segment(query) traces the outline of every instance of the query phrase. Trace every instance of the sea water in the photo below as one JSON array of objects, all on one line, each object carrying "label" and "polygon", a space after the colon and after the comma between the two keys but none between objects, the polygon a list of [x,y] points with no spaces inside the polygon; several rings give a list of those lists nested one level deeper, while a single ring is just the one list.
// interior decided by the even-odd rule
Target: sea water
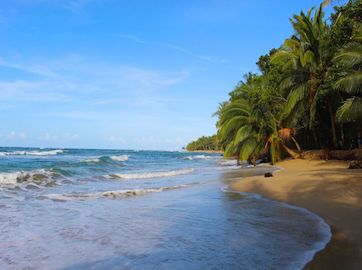
[{"label": "sea water", "polygon": [[242,194],[228,190],[227,185],[233,180],[229,175],[245,176],[259,174],[269,171],[270,167],[251,168],[246,165],[236,166],[236,161],[224,161],[220,155],[180,152],[117,150],[8,148],[0,148],[0,269],[189,269],[301,269],[330,240],[330,228],[320,217],[304,209],[265,199],[251,194]]}]

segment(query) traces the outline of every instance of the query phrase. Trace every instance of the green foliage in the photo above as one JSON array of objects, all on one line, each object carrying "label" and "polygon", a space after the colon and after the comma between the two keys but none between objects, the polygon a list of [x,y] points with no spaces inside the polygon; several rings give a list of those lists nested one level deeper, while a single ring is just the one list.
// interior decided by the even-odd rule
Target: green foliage
[{"label": "green foliage", "polygon": [[282,147],[286,147],[286,140],[279,135],[279,132],[282,128],[282,116],[283,104],[287,101],[278,94],[275,88],[270,85],[270,77],[251,74],[244,77],[245,81],[240,83],[236,89],[230,93],[230,100],[221,107],[217,113],[219,119],[217,123],[218,131],[218,136],[222,145],[226,148],[225,156],[235,156],[242,160],[248,160],[254,163],[256,159],[266,156],[269,157],[272,163],[276,162],[280,157]]},{"label": "green foliage", "polygon": [[216,124],[217,132],[218,147],[225,150],[225,156],[236,156],[241,159],[253,162],[257,159],[266,157],[273,163],[284,155],[289,155],[295,158],[299,156],[301,151],[300,141],[303,148],[327,147],[342,148],[353,148],[358,134],[362,129],[362,0],[350,0],[345,5],[334,7],[335,11],[327,21],[322,10],[324,6],[339,1],[324,1],[317,9],[312,8],[307,12],[293,15],[290,21],[294,30],[293,35],[286,39],[283,45],[277,49],[271,49],[268,54],[261,56],[256,63],[261,74],[248,73],[229,95],[229,100],[220,104],[215,116],[219,117]]},{"label": "green foliage", "polygon": [[285,41],[284,45],[279,51],[275,53],[271,59],[271,62],[282,67],[284,78],[290,82],[286,85],[281,83],[278,87],[287,87],[287,89],[281,89],[281,91],[286,92],[288,101],[284,112],[286,118],[292,113],[294,117],[298,117],[302,118],[305,116],[294,110],[303,102],[307,107],[306,113],[310,116],[308,120],[310,129],[315,125],[316,108],[320,93],[326,76],[326,72],[330,56],[326,45],[327,41],[328,29],[327,25],[323,18],[322,5],[314,11],[314,8],[310,9],[306,15],[303,11],[300,15],[294,15],[291,22],[295,31],[295,35]]},{"label": "green foliage", "polygon": [[362,22],[362,0],[356,0],[354,1],[349,1],[344,5],[339,7],[335,7],[335,12],[331,16],[331,23],[334,27],[330,28],[329,40],[330,38],[329,47],[334,53],[336,51],[351,41],[351,38],[354,32],[358,25],[358,24]]},{"label": "green foliage", "polygon": [[201,137],[194,141],[193,141],[186,146],[186,149],[189,151],[215,151],[222,150],[218,142],[216,135],[212,135],[214,136],[205,136]]},{"label": "green foliage", "polygon": [[344,46],[337,54],[334,59],[336,63],[341,65],[344,69],[339,78],[335,83],[335,87],[341,91],[351,95],[338,109],[337,114],[338,120],[342,122],[361,121],[362,119],[362,23],[356,30],[352,41]]}]

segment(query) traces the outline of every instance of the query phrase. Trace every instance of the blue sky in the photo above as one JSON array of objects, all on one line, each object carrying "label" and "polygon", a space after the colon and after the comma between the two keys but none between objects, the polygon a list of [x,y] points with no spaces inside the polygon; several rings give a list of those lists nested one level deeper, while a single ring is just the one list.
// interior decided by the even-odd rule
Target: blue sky
[{"label": "blue sky", "polygon": [[289,22],[290,15],[320,4],[315,0],[258,0],[254,1],[234,0],[157,0],[153,1],[143,0],[14,0],[0,2],[0,145],[7,146],[70,147],[132,149],[179,149],[191,140],[202,135],[212,135],[215,131],[215,118],[211,117],[220,102],[227,99],[229,93],[247,71],[257,71],[255,64],[259,56],[280,45],[293,32]]}]

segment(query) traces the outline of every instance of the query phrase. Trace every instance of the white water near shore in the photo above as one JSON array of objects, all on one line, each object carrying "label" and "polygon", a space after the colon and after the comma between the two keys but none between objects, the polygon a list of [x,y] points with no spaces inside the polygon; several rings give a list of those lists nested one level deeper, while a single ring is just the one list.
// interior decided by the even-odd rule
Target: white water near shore
[{"label": "white water near shore", "polygon": [[167,171],[153,172],[141,173],[121,174],[114,174],[108,175],[105,177],[124,179],[143,179],[154,178],[171,177],[191,173],[195,170],[192,168],[186,168],[188,169],[175,170]]},{"label": "white water near shore", "polygon": [[[0,224],[2,231],[0,238],[0,269],[176,269],[263,269],[267,267],[277,269],[300,269],[321,248],[328,242],[330,233],[328,225],[316,215],[302,209],[254,196],[238,194],[221,188],[232,181],[227,174],[254,175],[271,169],[265,165],[252,168],[236,166],[235,161],[225,161],[218,155],[204,155],[187,153],[173,152],[90,150],[65,149],[62,153],[47,156],[11,155],[0,156]],[[45,150],[29,149],[5,149],[1,152],[27,151],[32,152]],[[98,158],[100,161],[83,162]]]},{"label": "white water near shore", "polygon": [[64,152],[60,149],[56,149],[54,150],[38,150],[28,151],[24,150],[8,151],[4,151],[0,152],[0,156],[16,156],[20,155],[39,156],[47,156],[56,155]]}]

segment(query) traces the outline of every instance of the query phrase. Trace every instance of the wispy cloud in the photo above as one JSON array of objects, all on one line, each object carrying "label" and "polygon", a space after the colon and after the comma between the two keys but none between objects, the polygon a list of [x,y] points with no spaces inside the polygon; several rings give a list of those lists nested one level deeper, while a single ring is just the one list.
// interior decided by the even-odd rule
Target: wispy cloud
[{"label": "wispy cloud", "polygon": [[167,47],[178,51],[190,56],[193,57],[203,60],[211,62],[223,63],[227,63],[228,61],[224,59],[218,59],[214,57],[205,55],[196,54],[191,51],[184,48],[180,46],[173,44],[165,44]]},{"label": "wispy cloud", "polygon": [[[15,80],[8,82],[0,81],[0,87],[1,91],[0,94],[0,98],[4,101],[15,101],[19,100],[23,101],[40,102],[64,102],[68,101],[72,98],[57,90],[59,86],[51,87],[51,81],[42,80],[38,81]],[[9,108],[13,107],[7,104],[7,105],[8,109]]]},{"label": "wispy cloud", "polygon": [[203,60],[207,61],[211,61],[214,59],[210,56],[207,56],[196,54],[187,49],[184,48],[178,45],[172,44],[163,44],[167,47],[175,50],[190,56],[193,57]]},{"label": "wispy cloud", "polygon": [[32,65],[32,66],[14,62],[9,62],[5,60],[2,58],[0,58],[0,66],[10,68],[19,70],[33,74],[41,76],[52,77],[58,77],[58,75],[51,70],[50,71],[49,67],[36,65],[37,64]]},{"label": "wispy cloud", "polygon": [[[101,62],[95,62],[77,55],[73,55],[60,59],[49,60],[45,62],[29,61],[13,61],[0,59],[0,66],[11,69],[14,73],[19,72],[38,75],[34,78],[26,79],[0,80],[0,97],[5,104],[9,104],[5,101],[58,102],[71,102],[75,100],[81,104],[85,103],[103,105],[114,102],[114,100],[122,101],[129,104],[136,103],[141,104],[151,100],[157,96],[156,92],[180,83],[187,79],[190,75],[189,70],[169,71],[163,71],[148,69],[126,65],[120,65]],[[17,77],[23,78],[23,74],[18,74]]]},{"label": "wispy cloud", "polygon": [[23,140],[27,138],[27,134],[24,132],[20,132],[12,131],[6,134],[0,134],[0,138],[2,139],[9,140]]},{"label": "wispy cloud", "polygon": [[137,43],[142,44],[147,44],[154,45],[174,50],[179,52],[185,55],[202,60],[211,62],[220,63],[228,63],[228,61],[224,59],[219,59],[215,57],[206,55],[199,54],[192,52],[192,51],[181,46],[176,44],[157,42],[155,42],[147,41],[141,38],[136,35],[130,34],[116,34],[115,36],[128,41]]},{"label": "wispy cloud", "polygon": [[123,39],[137,43],[145,44],[146,42],[138,37],[134,35],[126,34],[116,34],[115,36],[120,38]]},{"label": "wispy cloud", "polygon": [[49,132],[47,132],[37,138],[41,141],[63,141],[61,142],[68,141],[75,141],[80,139],[80,136],[77,134],[68,133],[60,134],[53,134]]}]

